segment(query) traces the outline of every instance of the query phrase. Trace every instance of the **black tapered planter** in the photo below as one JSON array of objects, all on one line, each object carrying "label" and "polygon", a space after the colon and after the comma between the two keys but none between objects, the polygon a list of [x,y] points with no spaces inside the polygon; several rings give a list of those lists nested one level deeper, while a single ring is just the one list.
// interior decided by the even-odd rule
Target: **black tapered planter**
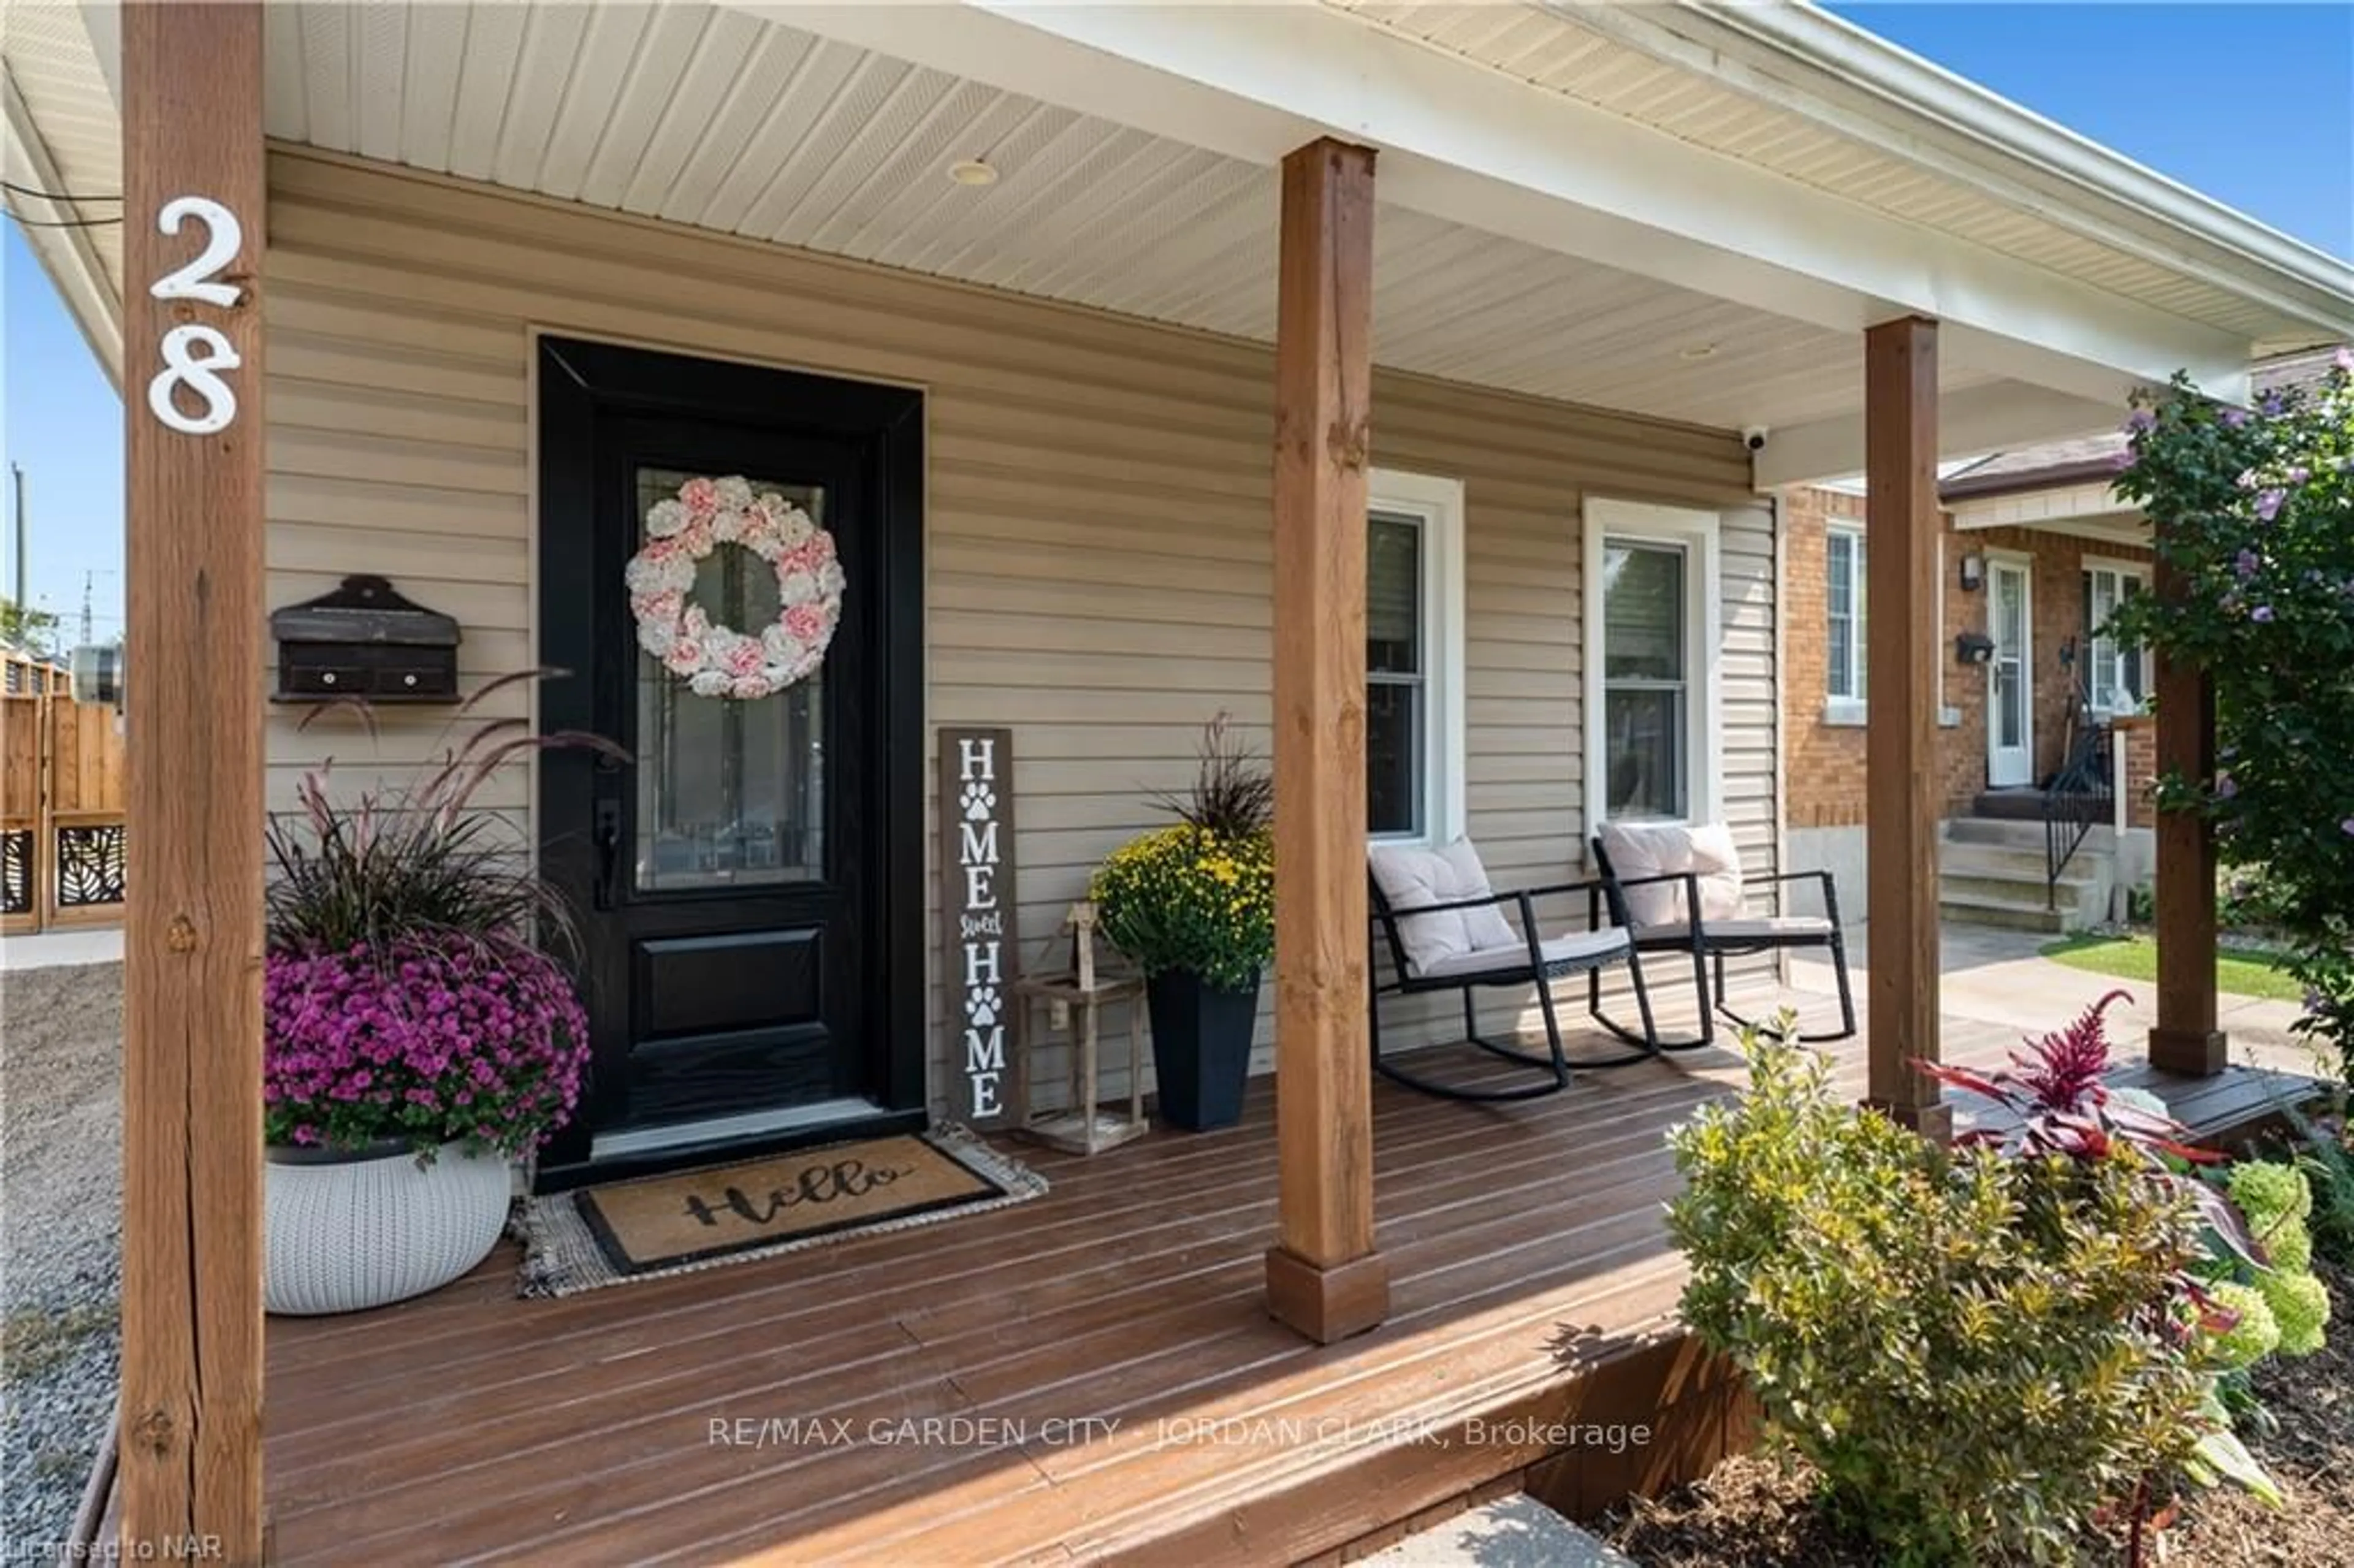
[{"label": "black tapered planter", "polygon": [[1214,988],[1193,971],[1172,969],[1151,976],[1147,985],[1160,1118],[1170,1126],[1193,1132],[1232,1126],[1240,1118],[1257,1012],[1259,980],[1256,975],[1245,990]]}]

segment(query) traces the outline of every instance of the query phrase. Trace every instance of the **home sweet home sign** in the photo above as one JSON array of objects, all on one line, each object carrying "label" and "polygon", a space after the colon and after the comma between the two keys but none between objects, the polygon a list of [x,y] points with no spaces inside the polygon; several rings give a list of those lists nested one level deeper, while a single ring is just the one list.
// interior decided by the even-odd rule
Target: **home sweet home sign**
[{"label": "home sweet home sign", "polygon": [[944,728],[939,731],[938,767],[947,1000],[951,1044],[949,1097],[951,1116],[979,1128],[1009,1125],[1020,1099],[1017,1078],[1023,1068],[1012,1027],[1014,1007],[1011,988],[1018,956],[1012,731],[1006,728]]}]

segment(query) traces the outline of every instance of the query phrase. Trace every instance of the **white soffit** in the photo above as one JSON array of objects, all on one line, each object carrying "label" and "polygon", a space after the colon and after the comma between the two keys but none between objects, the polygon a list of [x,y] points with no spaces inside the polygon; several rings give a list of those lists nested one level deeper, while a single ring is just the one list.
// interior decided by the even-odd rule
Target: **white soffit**
[{"label": "white soffit", "polygon": [[[2198,266],[2165,266],[2086,233],[2093,222],[2069,211],[2051,191],[2023,185],[2003,200],[1985,189],[1986,171],[1942,146],[1892,135],[1871,122],[1863,83],[1835,84],[1848,102],[1814,101],[1768,66],[1769,51],[1746,48],[1749,11],[1595,0],[1550,0],[1544,6],[1495,4],[1401,4],[1389,0],[1321,0],[1381,27],[1864,206],[2036,264],[2100,289],[2259,343],[2274,340],[2293,347],[2333,339],[2332,334],[2201,276]],[[2338,271],[2341,291],[2349,264],[2315,253],[2311,259]],[[1800,21],[1761,5],[1755,16],[1763,22]],[[2117,225],[2121,244],[2133,238]]]},{"label": "white soffit", "polygon": [[[0,9],[0,114],[5,114],[5,176],[15,185],[69,195],[119,196],[122,189],[120,128],[108,73],[99,60],[81,7],[60,0],[7,0]],[[27,227],[24,232],[111,376],[120,373],[122,242],[119,222],[73,227]],[[115,218],[122,212],[119,203],[58,204],[10,193],[6,204],[12,211],[35,219]]]},{"label": "white soffit", "polygon": [[[268,131],[277,138],[715,230],[1264,342],[1274,334],[1278,178],[1270,167],[709,5],[500,4],[363,6],[327,3],[271,6],[268,17]],[[1401,369],[1723,429],[1833,418],[1861,403],[1860,338],[1384,203],[1376,220],[1376,357]],[[983,155],[1000,176],[985,189],[958,185],[945,173],[953,161]],[[1948,387],[1984,386],[1994,378],[1955,368]]]}]

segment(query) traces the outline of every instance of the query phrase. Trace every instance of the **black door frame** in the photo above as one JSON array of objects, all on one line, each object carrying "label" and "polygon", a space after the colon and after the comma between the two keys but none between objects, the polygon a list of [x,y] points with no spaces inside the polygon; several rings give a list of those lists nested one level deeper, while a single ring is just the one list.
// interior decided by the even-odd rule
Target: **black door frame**
[{"label": "black door frame", "polygon": [[[924,394],[907,388],[657,350],[544,334],[538,341],[538,625],[578,617],[584,605],[623,602],[620,580],[600,581],[587,539],[596,508],[595,429],[601,413],[642,413],[864,439],[870,445],[870,488],[880,525],[881,583],[869,586],[881,622],[869,677],[856,695],[881,713],[873,731],[876,785],[858,804],[877,871],[864,967],[871,1006],[878,1117],[729,1143],[709,1153],[730,1158],[812,1141],[920,1127],[928,1121],[923,634]],[[551,750],[539,755],[537,849],[543,869],[568,872],[586,885],[597,854],[587,821],[557,821],[550,790],[571,770],[599,766],[587,752]],[[622,638],[599,636],[587,680],[551,676],[538,686],[542,731],[592,728],[597,689],[624,678],[638,651]],[[539,1185],[544,1191],[689,1162],[695,1151],[675,1149],[589,1164],[592,1132],[582,1120],[558,1134],[541,1153]]]}]

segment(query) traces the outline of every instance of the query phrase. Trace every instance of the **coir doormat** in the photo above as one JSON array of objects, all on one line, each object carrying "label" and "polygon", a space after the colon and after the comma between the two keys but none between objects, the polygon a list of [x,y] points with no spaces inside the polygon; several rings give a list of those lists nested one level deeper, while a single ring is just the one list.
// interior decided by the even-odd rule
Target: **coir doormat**
[{"label": "coir doormat", "polygon": [[1046,1191],[1044,1178],[994,1150],[960,1127],[946,1126],[930,1131],[824,1146],[743,1162],[598,1185],[526,1200],[519,1206],[514,1225],[526,1249],[519,1287],[524,1296],[560,1296],[769,1256],[845,1238],[924,1225],[1027,1200]]}]

